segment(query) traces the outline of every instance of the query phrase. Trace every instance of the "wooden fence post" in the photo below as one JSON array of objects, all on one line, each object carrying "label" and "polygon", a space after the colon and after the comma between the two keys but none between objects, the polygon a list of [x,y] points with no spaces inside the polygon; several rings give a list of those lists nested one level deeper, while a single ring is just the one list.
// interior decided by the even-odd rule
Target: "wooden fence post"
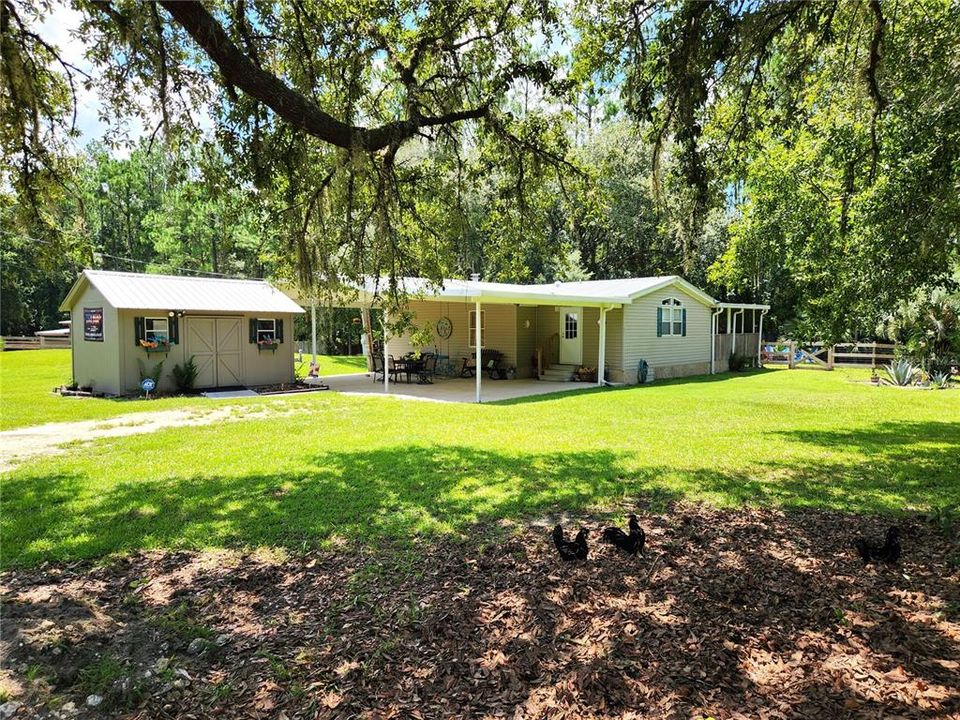
[{"label": "wooden fence post", "polygon": [[835,346],[831,345],[828,349],[827,363],[826,370],[834,370],[834,356]]},{"label": "wooden fence post", "polygon": [[794,369],[795,367],[796,341],[789,341],[788,346],[789,353],[788,362],[788,369]]}]

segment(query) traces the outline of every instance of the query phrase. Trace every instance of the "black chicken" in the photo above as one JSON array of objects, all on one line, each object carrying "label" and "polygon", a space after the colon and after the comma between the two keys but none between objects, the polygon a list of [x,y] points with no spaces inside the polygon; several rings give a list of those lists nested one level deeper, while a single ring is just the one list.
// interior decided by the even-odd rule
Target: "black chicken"
[{"label": "black chicken", "polygon": [[588,551],[587,544],[587,531],[581,528],[573,541],[566,541],[563,529],[559,524],[555,526],[552,532],[553,541],[562,560],[568,562],[578,560],[586,560]]},{"label": "black chicken", "polygon": [[885,539],[882,545],[860,537],[855,540],[855,545],[865,565],[874,562],[896,563],[899,559],[901,554],[901,547],[899,539],[899,529],[895,526],[891,526],[886,532]]},{"label": "black chicken", "polygon": [[628,524],[629,534],[616,527],[608,527],[604,529],[602,536],[603,542],[614,545],[621,551],[631,555],[643,554],[645,541],[645,532],[640,526],[636,516],[630,514]]}]

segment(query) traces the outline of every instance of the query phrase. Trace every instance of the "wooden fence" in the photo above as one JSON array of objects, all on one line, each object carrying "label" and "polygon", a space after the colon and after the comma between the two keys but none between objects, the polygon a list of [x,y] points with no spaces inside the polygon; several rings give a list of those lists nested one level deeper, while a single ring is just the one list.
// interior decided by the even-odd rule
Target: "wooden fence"
[{"label": "wooden fence", "polygon": [[791,340],[764,344],[761,355],[763,364],[777,364],[786,365],[790,368],[813,367],[831,370],[835,367],[875,367],[891,362],[894,358],[895,344],[870,342],[827,345],[821,342],[800,342]]},{"label": "wooden fence", "polygon": [[718,334],[714,336],[715,348],[715,366],[717,372],[726,372],[729,368],[729,358],[734,350],[734,343],[737,354],[744,355],[756,359],[758,351],[759,333],[731,333],[729,334]]},{"label": "wooden fence", "polygon": [[47,337],[25,336],[2,336],[2,343],[3,350],[26,350],[60,348],[65,348],[69,349],[71,346],[69,337]]}]

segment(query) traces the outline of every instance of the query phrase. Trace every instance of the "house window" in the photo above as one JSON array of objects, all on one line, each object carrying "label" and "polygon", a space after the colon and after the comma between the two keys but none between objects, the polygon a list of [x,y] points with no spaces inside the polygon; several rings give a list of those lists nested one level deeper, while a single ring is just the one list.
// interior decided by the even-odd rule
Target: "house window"
[{"label": "house window", "polygon": [[675,298],[669,298],[661,302],[660,323],[660,334],[663,336],[680,336],[684,335],[684,309],[682,303]]},{"label": "house window", "polygon": [[170,336],[169,333],[169,322],[167,318],[153,318],[145,317],[144,336],[145,340],[149,342],[155,342],[161,345],[168,344]]},{"label": "house window", "polygon": [[[476,311],[469,311],[469,347],[475,347],[476,327]],[[481,346],[486,347],[485,328],[485,311],[480,311],[480,317]]]},{"label": "house window", "polygon": [[257,322],[256,343],[268,343],[275,342],[277,338],[276,327],[276,319],[259,319],[258,317]]},{"label": "house window", "polygon": [[565,313],[564,330],[564,335],[565,339],[570,340],[578,339],[578,313]]}]

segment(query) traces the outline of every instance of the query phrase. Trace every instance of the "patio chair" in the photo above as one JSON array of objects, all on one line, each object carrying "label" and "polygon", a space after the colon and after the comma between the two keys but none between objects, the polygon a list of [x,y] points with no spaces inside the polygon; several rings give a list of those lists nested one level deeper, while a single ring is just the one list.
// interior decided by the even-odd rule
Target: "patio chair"
[{"label": "patio chair", "polygon": [[408,384],[410,381],[410,375],[409,366],[407,363],[403,363],[401,367],[398,367],[397,363],[393,355],[388,355],[387,371],[395,382],[399,382],[399,376],[406,373]]},{"label": "patio chair", "polygon": [[506,379],[506,369],[503,360],[503,353],[497,350],[485,348],[480,354],[480,358],[479,362],[476,360],[477,354],[473,353],[473,358],[463,358],[463,361],[460,372],[460,377],[474,377],[475,372],[486,370],[488,375],[492,379]]},{"label": "patio chair", "polygon": [[433,384],[433,379],[436,374],[437,356],[433,354],[424,354],[420,365],[417,371],[418,379],[418,384]]},{"label": "patio chair", "polygon": [[373,354],[373,376],[374,382],[383,381],[384,365],[383,356],[380,354]]}]

